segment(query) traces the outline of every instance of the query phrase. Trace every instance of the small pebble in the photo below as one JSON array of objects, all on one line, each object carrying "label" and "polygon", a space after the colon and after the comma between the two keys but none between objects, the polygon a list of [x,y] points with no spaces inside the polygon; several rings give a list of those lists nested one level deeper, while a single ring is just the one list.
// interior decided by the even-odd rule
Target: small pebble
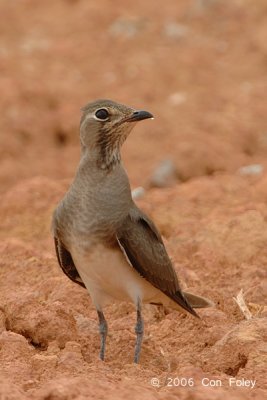
[{"label": "small pebble", "polygon": [[168,22],[170,23],[165,24],[164,29],[164,33],[167,37],[175,39],[181,39],[187,36],[189,30],[188,27],[182,24],[177,23],[173,22]]},{"label": "small pebble", "polygon": [[245,176],[252,175],[259,175],[263,173],[264,167],[260,164],[250,164],[252,165],[245,166],[238,169],[238,173],[241,175]]},{"label": "small pebble", "polygon": [[187,97],[186,93],[180,92],[174,92],[176,93],[172,93],[168,98],[169,103],[174,106],[178,106],[186,102],[187,98]]},{"label": "small pebble", "polygon": [[112,24],[109,29],[110,34],[113,36],[119,37],[119,36],[127,38],[132,38],[136,36],[144,27],[144,20],[140,18],[128,18],[130,19],[117,18]]},{"label": "small pebble", "polygon": [[176,167],[173,161],[169,159],[164,159],[158,166],[154,171],[154,172],[149,181],[149,185],[152,187],[156,187],[161,188],[168,187],[172,186],[177,179]]},{"label": "small pebble", "polygon": [[138,187],[132,190],[132,198],[134,199],[138,199],[142,198],[145,194],[145,189],[142,187]]}]

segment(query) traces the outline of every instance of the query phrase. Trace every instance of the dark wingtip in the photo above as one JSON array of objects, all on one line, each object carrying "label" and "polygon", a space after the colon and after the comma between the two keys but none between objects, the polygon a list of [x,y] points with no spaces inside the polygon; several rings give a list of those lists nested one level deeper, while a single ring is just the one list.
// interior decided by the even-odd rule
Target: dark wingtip
[{"label": "dark wingtip", "polygon": [[189,311],[192,315],[199,319],[201,319],[199,315],[197,314],[195,310],[191,308],[191,311]]},{"label": "dark wingtip", "polygon": [[200,319],[200,317],[192,307],[185,297],[181,291],[177,291],[171,298],[184,309],[188,312],[195,317]]},{"label": "dark wingtip", "polygon": [[197,318],[200,319],[200,317],[196,312],[191,306],[188,302],[187,304],[187,307],[184,307],[186,310],[187,311],[192,315]]}]

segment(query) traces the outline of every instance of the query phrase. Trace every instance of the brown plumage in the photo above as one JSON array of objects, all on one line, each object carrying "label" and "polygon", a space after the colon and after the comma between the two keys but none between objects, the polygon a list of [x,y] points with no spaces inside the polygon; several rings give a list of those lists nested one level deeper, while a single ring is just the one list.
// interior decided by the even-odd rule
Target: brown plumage
[{"label": "brown plumage", "polygon": [[159,232],[153,223],[135,204],[132,198],[128,178],[121,162],[120,148],[137,121],[153,117],[150,113],[133,109],[109,100],[100,100],[83,107],[80,129],[82,156],[75,178],[69,190],[54,212],[52,224],[58,261],[65,274],[73,281],[87,288],[97,309],[100,324],[101,344],[100,358],[104,359],[107,326],[102,309],[107,302],[115,300],[129,300],[134,302],[137,308],[135,362],[139,361],[143,331],[143,322],[141,314],[141,307],[143,302],[163,304],[182,311],[187,311],[197,317],[194,308],[211,306],[211,302],[205,298],[181,291],[178,279]]}]

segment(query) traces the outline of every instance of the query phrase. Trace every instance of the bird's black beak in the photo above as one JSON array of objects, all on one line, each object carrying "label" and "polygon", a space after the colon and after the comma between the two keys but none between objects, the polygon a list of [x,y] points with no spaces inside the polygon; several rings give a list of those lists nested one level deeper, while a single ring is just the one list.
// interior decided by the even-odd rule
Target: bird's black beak
[{"label": "bird's black beak", "polygon": [[146,111],[140,110],[142,111],[136,111],[131,115],[124,120],[127,122],[133,122],[140,121],[145,119],[154,118],[152,114]]}]

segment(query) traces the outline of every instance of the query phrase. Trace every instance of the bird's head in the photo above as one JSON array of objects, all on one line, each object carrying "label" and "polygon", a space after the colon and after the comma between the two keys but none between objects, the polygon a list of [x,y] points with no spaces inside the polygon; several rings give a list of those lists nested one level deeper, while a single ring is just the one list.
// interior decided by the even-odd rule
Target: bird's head
[{"label": "bird's head", "polygon": [[103,169],[107,168],[108,169],[120,161],[120,148],[134,126],[136,122],[150,118],[154,118],[152,114],[146,111],[139,111],[121,104],[119,104],[110,100],[98,100],[88,104],[82,108],[82,114],[80,126],[80,136],[82,147],[87,149],[97,158],[98,164]]}]

